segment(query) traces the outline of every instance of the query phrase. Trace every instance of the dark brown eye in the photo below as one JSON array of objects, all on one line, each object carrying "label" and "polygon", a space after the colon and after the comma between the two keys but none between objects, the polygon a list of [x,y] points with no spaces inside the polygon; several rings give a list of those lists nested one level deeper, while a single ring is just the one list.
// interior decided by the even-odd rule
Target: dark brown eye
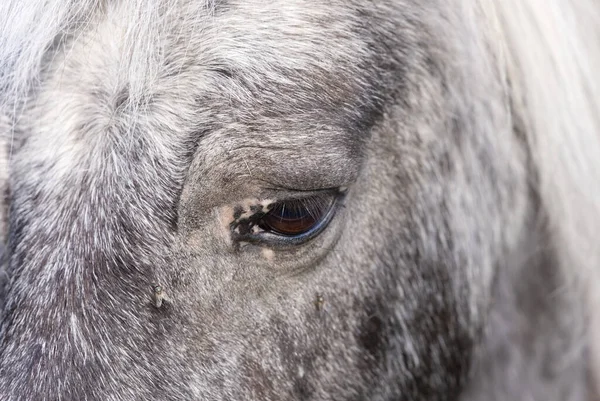
[{"label": "dark brown eye", "polygon": [[[344,194],[339,191],[329,190],[331,191],[322,191],[315,195],[307,196],[303,198],[295,198],[283,200],[270,204],[267,208],[255,206],[249,208],[254,214],[245,218],[234,216],[236,220],[230,224],[233,239],[240,242],[260,244],[267,244],[271,246],[293,246],[302,244],[321,234],[331,221]],[[243,214],[243,208],[240,208],[239,216]]]},{"label": "dark brown eye", "polygon": [[318,196],[306,198],[283,201],[279,202],[271,206],[270,210],[260,219],[259,226],[264,230],[276,234],[284,236],[298,236],[309,232],[315,228],[323,221],[325,216],[332,207],[333,200],[331,196],[326,197]]}]

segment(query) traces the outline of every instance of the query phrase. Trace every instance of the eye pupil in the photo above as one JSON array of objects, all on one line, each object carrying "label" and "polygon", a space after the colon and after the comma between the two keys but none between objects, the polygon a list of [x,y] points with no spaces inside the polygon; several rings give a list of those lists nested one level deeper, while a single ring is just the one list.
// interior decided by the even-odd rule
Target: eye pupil
[{"label": "eye pupil", "polygon": [[294,201],[288,201],[275,204],[268,213],[263,216],[260,226],[264,229],[281,235],[294,236],[305,233],[312,229],[323,217],[324,211],[322,207],[318,207],[309,209],[309,205],[304,202]]}]

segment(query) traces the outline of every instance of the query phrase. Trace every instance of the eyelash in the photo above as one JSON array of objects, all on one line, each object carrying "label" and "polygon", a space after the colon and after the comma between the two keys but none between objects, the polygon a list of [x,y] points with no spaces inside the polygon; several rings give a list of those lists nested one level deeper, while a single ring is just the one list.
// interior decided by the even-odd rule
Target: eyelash
[{"label": "eyelash", "polygon": [[265,243],[271,245],[297,245],[302,244],[319,235],[326,227],[332,219],[339,204],[340,192],[326,192],[302,198],[287,199],[272,203],[265,208],[255,208],[255,212],[247,218],[236,221],[231,224],[232,233],[234,240],[252,243]]}]

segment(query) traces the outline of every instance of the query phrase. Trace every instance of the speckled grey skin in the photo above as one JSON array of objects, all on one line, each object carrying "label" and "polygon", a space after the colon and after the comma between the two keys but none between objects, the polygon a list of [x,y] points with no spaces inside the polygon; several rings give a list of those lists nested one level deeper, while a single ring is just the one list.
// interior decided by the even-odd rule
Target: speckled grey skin
[{"label": "speckled grey skin", "polygon": [[[580,401],[587,400],[590,369],[585,296],[569,288],[570,246],[552,223],[561,217],[547,193],[547,168],[538,156],[549,142],[537,141],[536,122],[543,119],[528,83],[529,66],[510,37],[507,9],[487,1],[410,0],[134,1],[49,1],[0,7],[6,27],[0,42],[0,113],[6,147],[6,228],[0,338],[0,400],[414,400],[515,400]],[[319,235],[302,244],[238,241],[235,220],[272,201],[343,188],[334,218]],[[556,61],[573,59],[558,46]],[[571,193],[566,179],[554,176],[565,192]]]}]

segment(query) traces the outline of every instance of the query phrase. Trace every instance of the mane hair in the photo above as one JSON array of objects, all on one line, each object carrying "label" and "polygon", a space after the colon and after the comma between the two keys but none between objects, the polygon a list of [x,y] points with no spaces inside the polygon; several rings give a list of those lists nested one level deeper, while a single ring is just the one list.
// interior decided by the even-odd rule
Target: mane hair
[{"label": "mane hair", "polygon": [[507,0],[495,3],[505,42],[513,91],[512,96],[517,122],[522,124],[535,166],[540,201],[547,214],[546,218],[553,246],[557,249],[567,286],[566,290],[581,294],[588,306],[589,323],[587,343],[592,349],[592,362],[597,373],[600,367],[600,348],[596,341],[600,336],[600,319],[597,312],[600,302],[600,247],[597,242],[600,235],[600,82],[597,78],[600,70],[600,8],[598,2],[593,0],[564,1],[560,0]]}]

